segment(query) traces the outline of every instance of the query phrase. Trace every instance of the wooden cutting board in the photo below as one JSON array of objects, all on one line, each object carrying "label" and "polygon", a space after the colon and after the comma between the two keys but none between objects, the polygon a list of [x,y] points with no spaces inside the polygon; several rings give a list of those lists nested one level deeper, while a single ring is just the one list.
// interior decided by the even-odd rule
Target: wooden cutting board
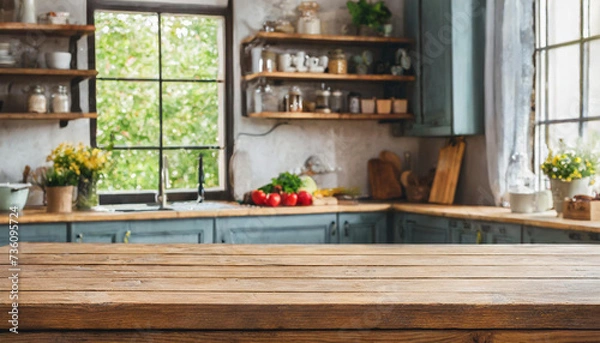
[{"label": "wooden cutting board", "polygon": [[463,137],[452,138],[446,146],[441,149],[435,176],[429,199],[430,203],[444,204],[449,205],[453,205],[462,162],[464,155],[466,144]]},{"label": "wooden cutting board", "polygon": [[368,163],[368,170],[369,182],[373,199],[380,200],[384,200],[398,198],[402,196],[402,189],[395,174],[394,167],[391,163],[383,161],[380,159],[371,159]]}]

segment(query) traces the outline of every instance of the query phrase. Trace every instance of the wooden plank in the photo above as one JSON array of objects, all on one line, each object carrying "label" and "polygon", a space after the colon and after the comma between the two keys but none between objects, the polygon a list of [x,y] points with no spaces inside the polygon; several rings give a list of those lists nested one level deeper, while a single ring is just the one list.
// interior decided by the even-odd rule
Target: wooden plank
[{"label": "wooden plank", "polygon": [[40,68],[36,69],[18,68],[0,68],[0,75],[27,76],[52,77],[60,77],[83,78],[91,78],[97,75],[97,70],[80,70],[70,69],[66,70],[60,69],[44,69]]},{"label": "wooden plank", "polygon": [[[558,255],[497,255],[493,256],[451,255],[422,255],[401,258],[397,256],[383,255],[333,255],[326,258],[318,258],[308,255],[278,255],[216,256],[188,255],[182,254],[173,255],[151,254],[130,254],[124,256],[120,254],[96,254],[80,255],[67,253],[65,254],[24,254],[19,256],[19,264],[56,265],[112,265],[176,265],[191,266],[196,265],[251,266],[271,265],[276,266],[346,266],[350,265],[361,266],[412,266],[429,265],[448,266],[452,265],[475,266],[486,266],[491,265],[514,266],[531,265],[529,266],[551,265],[596,266],[600,265],[600,255],[582,255],[574,254],[562,256]],[[9,265],[7,258],[1,265]]]},{"label": "wooden plank", "polygon": [[415,76],[405,76],[401,75],[399,76],[388,74],[390,75],[377,75],[341,74],[319,73],[281,72],[262,72],[260,73],[250,74],[243,77],[245,81],[250,81],[262,78],[271,79],[307,80],[349,81],[381,82],[411,82],[415,80]]},{"label": "wooden plank", "polygon": [[[515,296],[502,297],[497,294],[473,294],[469,303],[456,303],[451,294],[379,294],[366,298],[359,293],[355,294],[258,294],[246,293],[239,295],[228,293],[221,295],[209,293],[203,295],[184,293],[146,293],[120,292],[121,301],[115,301],[115,293],[81,294],[54,292],[47,293],[48,300],[35,303],[32,298],[40,299],[38,292],[25,292],[19,302],[20,330],[100,330],[104,329],[187,330],[336,330],[387,329],[399,330],[408,329],[495,329],[534,330],[538,329],[591,330],[600,330],[600,298],[597,293],[591,295],[577,294],[572,297],[577,303],[553,303],[548,300],[549,295]],[[8,312],[7,300],[1,300],[0,311]],[[76,296],[74,303],[65,302],[63,298]]]},{"label": "wooden plank", "polygon": [[300,34],[296,33],[290,34],[278,32],[259,32],[242,40],[242,44],[248,44],[258,40],[264,40],[268,42],[296,42],[314,44],[346,43],[359,44],[377,44],[386,45],[395,44],[406,45],[415,43],[413,39],[400,37],[358,36],[334,35],[322,35]]},{"label": "wooden plank", "polygon": [[[345,342],[396,343],[513,343],[517,342],[526,343],[551,342],[556,343],[597,343],[600,336],[600,331],[585,331],[563,330],[541,331],[511,331],[491,330],[487,331],[455,330],[429,330],[409,331],[373,330],[361,331],[357,330],[339,331],[259,331],[188,331],[184,332],[162,331],[147,331],[131,330],[129,331],[78,331],[56,332],[20,332],[18,337],[20,343],[69,343],[92,342],[98,343],[147,342],[178,343],[224,343],[228,342],[251,343],[276,343],[281,342],[310,343],[319,342],[326,343]],[[14,338],[14,333],[2,332],[0,338],[8,340]]]},{"label": "wooden plank", "polygon": [[[475,269],[471,266],[320,266],[311,267],[298,266],[289,271],[276,266],[143,266],[145,267],[122,265],[59,265],[55,266],[35,265],[25,265],[19,272],[19,279],[65,278],[70,279],[96,278],[100,275],[106,278],[185,278],[194,275],[201,275],[207,278],[319,278],[327,277],[341,279],[353,279],[367,277],[371,279],[387,278],[392,279],[406,279],[425,278],[434,279],[451,278],[462,279],[477,278],[500,279],[517,279],[521,278],[536,279],[555,279],[557,283],[562,279],[572,279],[576,278],[595,279],[600,278],[600,269],[596,266],[549,266],[542,268],[535,266],[521,266],[517,268],[507,268],[503,266],[479,266]],[[11,272],[3,267],[0,271],[0,278],[7,278],[11,276]]]},{"label": "wooden plank", "polygon": [[0,113],[0,120],[65,120],[88,119],[93,119],[97,118],[97,113],[46,113],[42,114],[34,113]]},{"label": "wooden plank", "polygon": [[466,145],[464,138],[460,137],[451,139],[448,145],[441,149],[435,176],[429,199],[429,203],[435,203],[449,205],[453,204],[462,162]]},{"label": "wooden plank", "polygon": [[[19,291],[103,291],[190,292],[215,293],[231,292],[236,293],[352,293],[360,292],[365,293],[429,293],[437,291],[451,294],[454,299],[458,301],[472,293],[497,293],[505,296],[514,294],[525,295],[529,294],[548,295],[583,293],[595,294],[600,298],[599,279],[561,279],[558,283],[553,279],[461,279],[446,278],[442,279],[380,279],[358,278],[341,280],[333,278],[207,278],[197,274],[190,274],[189,277],[179,278],[169,277],[157,278],[106,278],[99,274],[97,278],[71,279],[58,278],[28,279],[20,284]],[[0,285],[0,291],[10,291],[12,285],[5,283]]]},{"label": "wooden plank", "polygon": [[[596,245],[576,244],[533,244],[511,245],[462,245],[418,244],[414,245],[404,244],[354,244],[349,252],[347,245],[302,245],[298,244],[280,245],[262,245],[258,250],[256,245],[228,244],[209,244],[205,245],[191,244],[130,244],[74,244],[64,245],[53,243],[37,243],[25,242],[19,244],[19,254],[61,254],[65,253],[86,255],[91,254],[119,254],[123,255],[151,253],[158,251],[166,255],[180,254],[189,255],[312,255],[388,255],[392,256],[401,255],[461,255],[517,255],[521,256],[532,255],[600,255],[600,248]],[[10,246],[0,247],[0,253],[8,253]]]},{"label": "wooden plank", "polygon": [[66,37],[77,36],[82,36],[95,33],[95,25],[64,25],[42,24],[33,24],[13,22],[7,22],[5,23],[0,23],[0,35],[24,35],[36,33],[53,36],[62,36]]},{"label": "wooden plank", "polygon": [[247,116],[251,118],[274,119],[280,119],[325,120],[363,120],[361,121],[370,120],[414,120],[414,115],[409,113],[399,114],[354,114],[346,113],[342,114],[336,113],[313,113],[303,112],[299,113],[283,112],[262,112],[260,113],[251,113]]}]

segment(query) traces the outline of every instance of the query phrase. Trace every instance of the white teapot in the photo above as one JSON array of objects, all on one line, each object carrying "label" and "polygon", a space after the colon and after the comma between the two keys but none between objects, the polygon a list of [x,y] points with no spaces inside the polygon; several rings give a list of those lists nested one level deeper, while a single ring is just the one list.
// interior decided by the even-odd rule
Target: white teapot
[{"label": "white teapot", "polygon": [[308,61],[308,66],[309,72],[314,73],[324,73],[326,68],[327,68],[329,60],[328,56],[324,55],[323,56],[317,57],[310,57]]}]

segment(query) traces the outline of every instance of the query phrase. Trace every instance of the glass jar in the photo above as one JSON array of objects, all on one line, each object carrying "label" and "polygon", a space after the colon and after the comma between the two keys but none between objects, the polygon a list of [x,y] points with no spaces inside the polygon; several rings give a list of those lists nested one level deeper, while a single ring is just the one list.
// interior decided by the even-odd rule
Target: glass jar
[{"label": "glass jar", "polygon": [[344,53],[342,49],[337,49],[330,52],[329,55],[329,64],[328,62],[329,73],[336,74],[347,74],[347,68],[348,64],[346,59],[346,55]]},{"label": "glass jar", "polygon": [[316,91],[316,112],[319,113],[331,113],[330,106],[330,99],[331,93],[330,89],[326,88],[325,84],[322,84],[321,89]]},{"label": "glass jar", "polygon": [[336,90],[332,92],[331,105],[331,111],[335,113],[342,113],[343,109],[343,95],[342,91],[338,90]]},{"label": "glass jar", "polygon": [[268,46],[265,46],[263,50],[262,49],[261,60],[262,60],[261,65],[260,71],[263,72],[273,72],[277,71],[277,54],[271,50],[270,51]]},{"label": "glass jar", "polygon": [[516,153],[511,156],[509,164],[507,168],[506,181],[507,190],[509,194],[510,205],[512,212],[523,213],[530,213],[534,211],[535,207],[535,199],[536,187],[535,183],[536,177],[529,167],[529,160],[526,153]]},{"label": "glass jar", "polygon": [[254,113],[271,112],[278,112],[278,100],[271,86],[263,81],[262,81],[260,86],[256,90],[254,94]]},{"label": "glass jar", "polygon": [[312,34],[317,35],[321,34],[321,22],[317,15],[317,11],[319,10],[319,4],[315,1],[302,1],[302,3],[298,6],[298,10],[302,13],[301,14],[298,20],[297,29],[298,34]]},{"label": "glass jar", "polygon": [[284,98],[284,108],[285,112],[303,112],[304,107],[303,104],[303,99],[302,94],[298,86],[293,86],[288,93]]},{"label": "glass jar", "polygon": [[52,102],[52,113],[70,113],[71,101],[70,96],[67,91],[67,87],[63,85],[59,85],[56,90],[51,96]]},{"label": "glass jar", "polygon": [[48,101],[46,96],[44,87],[40,86],[41,85],[36,85],[31,88],[28,98],[28,112],[35,113],[48,113]]},{"label": "glass jar", "polygon": [[349,112],[353,114],[357,114],[361,113],[361,93],[351,92],[348,96],[348,108]]}]

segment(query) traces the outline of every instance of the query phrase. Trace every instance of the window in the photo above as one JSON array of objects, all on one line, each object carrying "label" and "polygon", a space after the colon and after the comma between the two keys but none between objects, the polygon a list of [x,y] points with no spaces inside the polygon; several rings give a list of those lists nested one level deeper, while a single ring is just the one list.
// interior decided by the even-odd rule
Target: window
[{"label": "window", "polygon": [[551,148],[557,146],[559,139],[563,139],[567,143],[574,144],[578,137],[591,138],[600,136],[600,64],[596,63],[600,60],[600,0],[536,0],[536,31],[537,35],[536,50],[537,81],[536,86],[536,165],[540,165],[546,154],[546,146]]},{"label": "window", "polygon": [[210,194],[211,190],[220,199],[227,197],[227,165],[231,125],[226,114],[231,112],[227,98],[231,84],[227,79],[228,69],[226,24],[229,19],[227,11],[187,5],[179,8],[175,6],[163,7],[116,2],[99,1],[91,1],[89,14],[96,28],[94,43],[94,64],[99,74],[95,82],[95,95],[90,91],[91,104],[98,113],[98,120],[92,124],[92,142],[101,147],[112,147],[115,167],[99,185],[99,190],[110,195],[101,197],[102,202],[151,202],[160,186],[160,171],[163,166],[163,156],[167,156],[168,189],[172,199],[196,199],[198,183],[198,156],[203,155],[206,191]]}]

